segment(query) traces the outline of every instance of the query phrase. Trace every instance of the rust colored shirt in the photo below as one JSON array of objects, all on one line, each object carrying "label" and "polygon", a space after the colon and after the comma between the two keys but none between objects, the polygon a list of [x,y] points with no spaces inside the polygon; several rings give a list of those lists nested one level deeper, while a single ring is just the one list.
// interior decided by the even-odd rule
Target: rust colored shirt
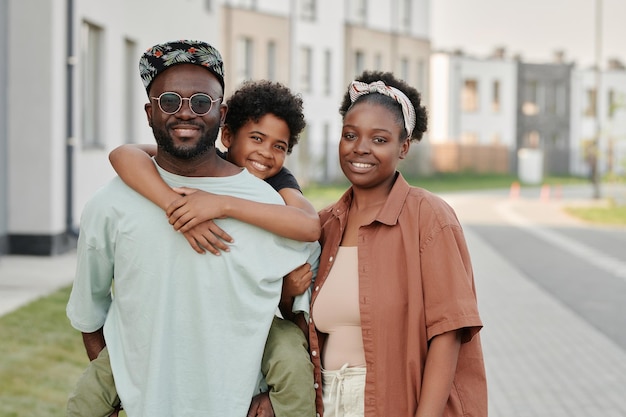
[{"label": "rust colored shirt", "polygon": [[[478,311],[471,261],[460,224],[453,209],[440,198],[422,189],[409,186],[400,173],[383,208],[372,223],[360,228],[358,236],[359,305],[367,371],[365,393],[365,417],[393,416],[397,417],[414,416],[417,409],[429,340],[448,331],[463,329],[463,337],[452,389],[443,416],[483,417],[487,415],[487,389],[481,345],[478,333],[482,326]],[[320,266],[313,290],[312,301],[313,305],[336,257],[352,199],[351,188],[338,202],[319,212],[322,226]],[[311,357],[314,364],[318,412],[323,415],[320,353],[325,341],[325,334],[316,330],[314,315],[309,324]]]}]

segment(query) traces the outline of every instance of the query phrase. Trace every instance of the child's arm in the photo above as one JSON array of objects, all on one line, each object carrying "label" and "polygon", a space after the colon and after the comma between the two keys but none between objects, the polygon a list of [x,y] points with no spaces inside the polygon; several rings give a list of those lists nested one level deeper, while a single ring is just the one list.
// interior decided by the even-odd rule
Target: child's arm
[{"label": "child's arm", "polygon": [[122,145],[114,149],[109,155],[109,159],[116,172],[127,185],[157,205],[164,210],[174,201],[181,196],[174,191],[163,180],[159,174],[151,158],[156,155],[157,145],[139,144],[135,145]]},{"label": "child's arm", "polygon": [[297,268],[284,277],[280,301],[279,302],[279,308],[284,318],[292,320],[294,315],[292,308],[295,297],[302,294],[310,287],[313,276],[313,272],[309,263],[305,263],[305,264]]},{"label": "child's arm", "polygon": [[247,223],[255,225],[280,236],[301,241],[316,241],[320,238],[321,228],[318,215],[311,203],[297,189],[285,188],[279,192],[287,205],[282,205],[261,203],[231,196],[217,195],[186,188],[177,189],[186,196],[175,201],[167,208],[166,212],[175,229],[184,232],[201,222],[210,218],[231,217]]},{"label": "child's arm", "polygon": [[441,416],[448,400],[457,366],[458,357],[461,344],[461,330],[457,330],[444,333],[434,337],[430,342],[427,355],[423,379],[416,417],[437,416]]},{"label": "child's arm", "polygon": [[[157,149],[156,145],[140,144],[122,145],[113,150],[109,156],[111,164],[122,180],[129,186],[164,210],[174,201],[182,197],[165,183],[159,174],[151,158],[156,154]],[[199,253],[204,253],[205,249],[216,255],[220,254],[219,250],[228,251],[228,247],[223,241],[232,242],[232,238],[214,223],[211,218],[206,221],[198,223],[197,227],[185,231],[184,236],[195,251]]]}]

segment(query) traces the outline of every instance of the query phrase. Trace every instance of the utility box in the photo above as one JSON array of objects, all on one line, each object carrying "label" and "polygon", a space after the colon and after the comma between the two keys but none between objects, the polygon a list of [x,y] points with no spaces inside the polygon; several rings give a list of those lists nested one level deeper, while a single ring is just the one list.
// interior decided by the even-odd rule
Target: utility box
[{"label": "utility box", "polygon": [[523,148],[518,151],[518,177],[521,183],[536,185],[542,183],[543,177],[544,155],[542,150],[533,148]]}]

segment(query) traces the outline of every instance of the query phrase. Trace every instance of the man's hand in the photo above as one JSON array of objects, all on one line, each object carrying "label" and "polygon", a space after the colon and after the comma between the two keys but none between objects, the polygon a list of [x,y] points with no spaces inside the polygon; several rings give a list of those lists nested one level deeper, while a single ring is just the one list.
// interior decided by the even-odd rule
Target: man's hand
[{"label": "man's hand", "polygon": [[247,416],[248,417],[275,417],[274,413],[269,396],[269,392],[264,392],[253,397]]}]

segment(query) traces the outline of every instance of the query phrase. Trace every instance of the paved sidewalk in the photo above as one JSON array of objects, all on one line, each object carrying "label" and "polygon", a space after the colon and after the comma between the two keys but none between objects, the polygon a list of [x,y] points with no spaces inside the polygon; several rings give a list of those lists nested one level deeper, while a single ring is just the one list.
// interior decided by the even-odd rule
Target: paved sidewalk
[{"label": "paved sidewalk", "polygon": [[607,337],[549,295],[502,258],[494,255],[493,250],[469,229],[466,234],[474,266],[480,309],[485,327],[481,334],[486,362],[489,392],[490,416],[503,417],[559,417],[626,416],[626,403],[623,398],[626,387],[626,353]]},{"label": "paved sidewalk", "polygon": [[[626,402],[624,396],[626,385],[626,352],[542,289],[497,253],[471,229],[471,223],[492,222],[498,214],[498,207],[503,201],[509,211],[533,224],[568,225],[581,225],[579,221],[563,214],[559,202],[542,202],[538,200],[514,199],[492,196],[451,195],[447,198],[455,208],[464,225],[475,271],[480,310],[486,328],[481,332],[487,369],[491,417],[585,417],[596,416],[611,417],[626,416]],[[10,312],[24,304],[71,283],[75,265],[75,253],[50,258],[42,257],[8,256],[0,258],[0,315]]]},{"label": "paved sidewalk", "polygon": [[6,256],[0,257],[0,316],[8,313],[36,299],[49,294],[71,283],[74,275],[76,259],[75,252],[58,256],[51,257],[31,256]]}]

